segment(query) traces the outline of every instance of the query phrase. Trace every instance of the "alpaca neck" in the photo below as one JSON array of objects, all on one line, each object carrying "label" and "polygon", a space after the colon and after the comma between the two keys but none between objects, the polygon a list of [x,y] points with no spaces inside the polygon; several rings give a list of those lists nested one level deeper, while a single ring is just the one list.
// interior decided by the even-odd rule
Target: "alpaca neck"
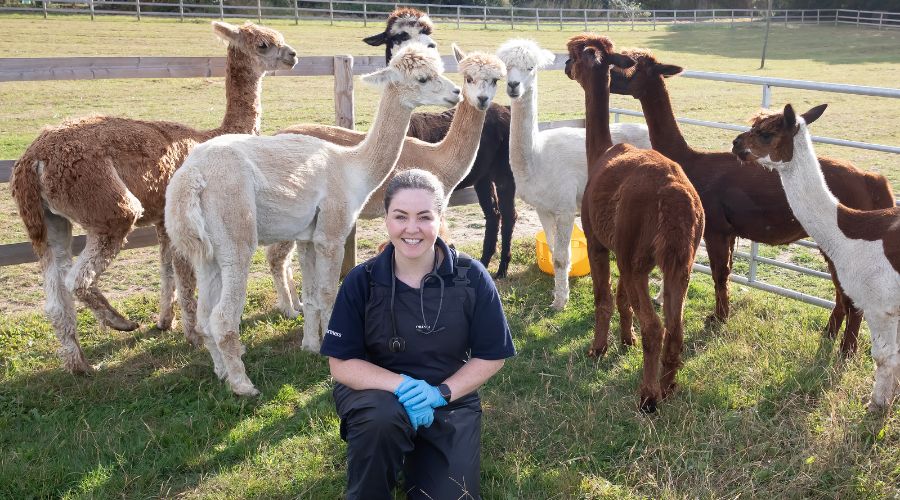
[{"label": "alpaca neck", "polygon": [[837,223],[838,201],[828,188],[812,144],[808,129],[805,124],[801,124],[799,132],[794,136],[794,157],[779,170],[783,186],[792,211],[805,230],[811,235],[827,254],[836,255],[829,251],[836,243],[841,233]]},{"label": "alpaca neck", "polygon": [[393,169],[399,157],[409,124],[413,108],[405,105],[401,101],[399,92],[394,85],[389,85],[382,93],[374,120],[371,127],[364,140],[357,146],[353,150],[368,170],[369,180],[374,183],[372,190],[382,183]]},{"label": "alpaca neck", "polygon": [[442,141],[434,145],[433,155],[443,159],[433,172],[444,184],[447,194],[467,175],[476,157],[487,112],[481,111],[471,105],[464,98],[457,108],[446,136]]},{"label": "alpaca neck", "polygon": [[677,124],[665,83],[662,77],[657,77],[650,82],[644,96],[640,100],[649,132],[650,139],[653,149],[671,158],[679,158],[692,152],[685,140]]},{"label": "alpaca neck", "polygon": [[233,47],[229,47],[226,63],[226,110],[225,115],[219,128],[215,130],[216,135],[232,133],[238,133],[259,135],[260,129],[262,79],[265,72],[256,71],[251,57]]},{"label": "alpaca neck", "polygon": [[585,97],[585,109],[586,147],[588,166],[590,169],[606,152],[613,145],[609,125],[609,67],[605,65],[593,68],[587,83]]},{"label": "alpaca neck", "polygon": [[538,137],[537,104],[537,81],[536,76],[532,86],[518,99],[511,100],[510,146],[510,167],[517,176],[527,175],[531,170]]}]

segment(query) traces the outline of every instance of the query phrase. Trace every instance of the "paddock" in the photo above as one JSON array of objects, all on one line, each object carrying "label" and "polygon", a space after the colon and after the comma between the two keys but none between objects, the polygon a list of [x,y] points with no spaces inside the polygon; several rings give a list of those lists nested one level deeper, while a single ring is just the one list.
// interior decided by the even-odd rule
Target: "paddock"
[{"label": "paddock", "polygon": [[[585,357],[592,316],[589,279],[572,280],[572,307],[561,313],[548,313],[545,302],[553,281],[535,269],[532,235],[517,233],[510,279],[499,284],[520,354],[483,392],[486,403],[484,489],[491,498],[512,492],[516,497],[806,495],[889,496],[897,494],[897,411],[882,417],[866,416],[863,403],[872,371],[865,338],[857,358],[838,364],[832,344],[818,335],[827,317],[824,310],[737,286],[733,296],[735,316],[720,328],[702,323],[713,302],[710,279],[695,274],[687,297],[685,367],[679,378],[681,389],[659,417],[639,416],[632,401],[640,366],[638,350],[614,349],[597,363]],[[241,336],[248,346],[247,367],[264,394],[258,401],[235,400],[210,374],[208,355],[187,348],[177,333],[162,333],[148,327],[129,333],[102,331],[88,314],[78,316],[85,347],[102,368],[92,378],[72,378],[57,368],[51,331],[36,310],[40,296],[15,299],[37,275],[32,264],[1,267],[4,321],[0,331],[3,372],[0,392],[3,449],[15,450],[0,457],[1,496],[50,495],[337,496],[342,488],[342,449],[330,400],[327,370],[319,358],[298,351],[295,339],[302,320],[285,320],[274,314],[271,282],[260,275],[265,263],[258,257]],[[844,122],[855,114],[889,120],[897,102],[889,98],[855,98],[777,89],[772,102],[837,102],[812,130],[818,135],[851,138],[864,142],[896,146],[896,122],[886,130],[865,128],[857,134]],[[292,107],[297,92],[321,92],[310,120],[334,123],[334,76],[271,78],[264,83],[264,133],[306,118]],[[128,315],[149,326],[155,313],[153,250],[128,251],[118,271],[102,286],[127,287],[119,302]],[[93,80],[0,84],[3,98],[48,84],[21,101],[34,111],[47,93],[66,88],[88,101],[65,114],[78,116],[104,99],[103,93],[125,91],[128,80]],[[743,97],[728,84],[710,83],[709,107],[676,101],[678,115],[737,124],[760,100],[758,86]],[[557,122],[579,116],[581,102],[567,103],[575,89],[552,75],[561,69],[561,60],[542,78],[544,94],[563,89],[568,97],[541,103],[542,121]],[[215,96],[215,57],[202,69],[149,73],[139,86],[183,87],[186,95],[199,86],[186,79],[161,79],[161,74],[203,76],[201,93]],[[825,154],[853,159],[860,167],[878,169],[897,184],[896,156],[885,153],[823,148]],[[343,37],[356,75],[380,63],[381,56],[365,56],[361,29],[322,28],[326,34]],[[2,205],[3,244],[22,242],[23,234],[4,190]],[[827,297],[829,286],[769,270],[759,276],[775,284],[805,285],[810,293]],[[760,254],[816,267],[814,253],[764,248]],[[356,87],[355,122],[363,129],[371,118],[372,96]],[[891,85],[844,72],[806,79],[883,87]],[[25,133],[12,134],[12,116],[0,131],[7,140],[1,158],[14,158]],[[724,150],[721,136],[699,127],[684,127],[691,141],[710,133],[700,146]],[[868,55],[887,80],[900,71],[886,62],[898,54],[879,45],[888,54]],[[24,128],[61,121],[40,112],[18,111]],[[477,223],[477,207],[461,207],[450,230]],[[375,223],[360,239],[361,256],[371,252],[378,229]],[[201,123],[204,115],[221,115],[206,107],[179,120]],[[273,24],[292,42],[306,29]],[[336,57],[317,58],[325,75],[334,75]],[[447,47],[458,33],[442,29],[440,47]],[[494,40],[479,40],[463,48],[489,50]],[[171,111],[149,107],[138,112],[161,118]],[[721,103],[731,100],[755,103],[723,111]],[[119,103],[141,107],[137,90]],[[621,109],[640,109],[623,98],[612,105]],[[312,68],[309,49],[297,43],[302,58]],[[822,75],[836,60],[805,72]],[[462,240],[463,248],[475,253],[477,246]],[[852,53],[837,53],[834,58],[852,60]],[[791,75],[783,66],[771,74]],[[673,98],[685,90],[673,85]],[[6,309],[16,299],[25,305]],[[481,33],[464,31],[467,40]],[[677,54],[665,59],[679,64]]]}]

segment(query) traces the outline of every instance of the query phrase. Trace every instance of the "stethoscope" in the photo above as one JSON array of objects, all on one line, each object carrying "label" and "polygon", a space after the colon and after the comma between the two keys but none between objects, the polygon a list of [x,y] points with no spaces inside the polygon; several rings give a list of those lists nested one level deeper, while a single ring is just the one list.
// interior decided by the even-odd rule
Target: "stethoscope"
[{"label": "stethoscope", "polygon": [[[433,270],[421,278],[419,287],[420,309],[422,316],[422,324],[416,325],[414,328],[417,332],[424,335],[428,335],[442,331],[445,327],[436,327],[441,313],[444,294],[444,280],[437,274],[438,262],[438,252],[435,251]],[[405,339],[398,335],[396,326],[395,309],[396,280],[395,271],[395,260],[392,254],[391,263],[391,288],[390,311],[392,331],[393,335],[389,340],[389,348],[391,352],[401,352],[405,350]],[[438,309],[433,324],[429,325],[426,318],[424,310],[424,290],[426,284],[430,278],[435,278],[439,282],[440,288],[440,297]]]}]

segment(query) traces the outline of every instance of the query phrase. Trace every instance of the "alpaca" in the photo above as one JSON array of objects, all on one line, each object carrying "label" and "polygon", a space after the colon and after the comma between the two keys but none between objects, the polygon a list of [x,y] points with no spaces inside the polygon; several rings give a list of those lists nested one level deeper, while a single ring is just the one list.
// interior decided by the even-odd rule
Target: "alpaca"
[{"label": "alpaca", "polygon": [[[639,149],[627,144],[613,146],[609,128],[609,80],[610,64],[625,68],[635,63],[627,57],[614,52],[609,38],[591,34],[573,36],[568,42],[569,59],[566,64],[566,74],[581,85],[585,92],[587,141],[587,154],[590,176],[586,187],[581,211],[591,267],[596,314],[595,335],[589,354],[597,357],[605,353],[612,310],[609,251],[615,252],[620,275],[616,295],[623,343],[633,343],[631,330],[632,308],[636,310],[641,329],[644,368],[640,391],[640,409],[645,412],[655,412],[657,402],[673,392],[683,344],[683,306],[694,260],[703,231],[704,216],[699,196],[678,164],[655,151]],[[655,265],[659,266],[663,276],[665,295],[664,307],[665,327],[661,325],[649,296],[649,275]]]},{"label": "alpaca", "polygon": [[[492,148],[479,148],[469,175],[456,185],[457,189],[473,186],[486,222],[480,261],[487,268],[495,254],[499,233],[501,246],[499,267],[494,277],[498,279],[506,277],[511,256],[511,243],[517,214],[515,208],[516,185],[509,163],[509,146],[510,114],[509,107],[493,104],[488,109],[481,137],[481,143],[492,144]],[[408,43],[415,41],[434,44],[432,37],[433,25],[427,14],[415,8],[397,8],[388,18],[384,32],[365,38],[365,42],[374,46],[385,45],[386,62],[390,60],[391,55]],[[427,142],[436,143],[441,141],[449,131],[456,110],[452,109],[441,113],[429,112],[415,113],[411,120],[407,135]]]},{"label": "alpaca", "polygon": [[[547,237],[553,256],[554,278],[554,298],[551,307],[559,311],[565,307],[569,296],[570,240],[574,222],[588,178],[585,129],[568,127],[539,131],[537,116],[537,70],[554,62],[555,56],[552,52],[542,49],[533,41],[513,39],[498,48],[497,54],[507,67],[507,93],[512,100],[511,111],[510,162],[520,198],[535,208]],[[634,124],[619,124],[626,127],[617,130],[628,132],[612,137],[615,144],[635,135],[632,130],[641,126]],[[642,146],[650,147],[648,142]]]},{"label": "alpaca", "polygon": [[755,117],[750,131],[742,133],[734,140],[732,152],[746,165],[757,165],[753,161],[777,172],[791,208],[805,230],[812,236],[832,262],[845,292],[864,313],[870,327],[872,339],[872,355],[876,364],[875,379],[869,410],[874,411],[889,405],[897,395],[900,382],[900,207],[868,211],[862,211],[845,206],[832,194],[814,150],[808,126],[824,113],[826,105],[820,105],[797,117],[789,103],[781,113],[764,112]]},{"label": "alpaca", "polygon": [[[682,136],[674,115],[664,79],[681,73],[681,67],[657,62],[648,50],[637,49],[622,51],[636,61],[636,65],[624,73],[613,69],[611,79],[611,92],[629,95],[640,100],[649,128],[653,148],[680,164],[701,196],[707,220],[704,237],[716,292],[715,314],[709,318],[723,322],[729,315],[728,283],[735,240],[737,236],[772,245],[786,244],[805,237],[806,233],[791,211],[776,174],[755,163],[742,166],[729,152],[703,152],[691,148]],[[862,210],[894,207],[894,197],[887,180],[881,175],[861,171],[848,162],[824,157],[820,159],[829,187],[845,205]],[[845,356],[855,352],[859,327],[862,316],[840,287],[832,263],[828,261],[836,288],[836,304],[829,321],[826,334],[833,338],[840,329],[846,310],[849,314],[840,349]]]},{"label": "alpaca", "polygon": [[363,77],[363,81],[383,89],[372,130],[358,147],[342,147],[314,137],[292,134],[272,136],[224,135],[194,149],[170,183],[167,191],[166,226],[175,248],[190,259],[197,273],[199,296],[197,308],[198,328],[213,359],[217,376],[226,378],[233,392],[239,395],[259,394],[247,375],[241,357],[244,351],[238,335],[241,315],[245,304],[250,261],[256,246],[294,240],[300,250],[304,323],[303,348],[317,353],[335,301],[344,249],[343,245],[368,197],[388,176],[398,160],[412,109],[420,105],[455,105],[459,100],[460,89],[443,75],[443,65],[437,52],[415,43],[401,50],[386,68]]},{"label": "alpaca", "polygon": [[[406,137],[395,171],[419,168],[430,171],[436,175],[443,185],[448,202],[451,190],[470,172],[478,150],[486,114],[497,88],[497,82],[505,76],[505,65],[493,55],[475,52],[465,55],[454,43],[453,50],[465,83],[462,91],[463,99],[458,106],[447,135],[437,145],[410,137]],[[288,317],[295,311],[296,289],[289,271],[289,259],[294,246],[293,241],[270,246],[267,252],[267,258],[272,270],[278,296],[279,309]],[[355,146],[365,139],[367,134],[339,127],[314,124],[292,126],[277,133],[301,134],[316,137],[341,146]],[[383,216],[385,182],[372,194],[360,213],[360,217],[370,219]]]},{"label": "alpaca", "polygon": [[[203,132],[177,123],[158,121],[153,122],[112,117],[95,116],[64,122],[61,126],[45,128],[13,167],[11,189],[43,271],[46,300],[45,310],[61,343],[59,354],[66,369],[77,374],[91,371],[78,342],[73,294],[88,306],[100,323],[120,331],[132,331],[140,325],[125,318],[111,306],[98,287],[99,278],[123,245],[126,236],[136,226],[156,225],[161,259],[160,314],[156,327],[168,330],[174,318],[175,275],[182,314],[182,324],[187,340],[195,344],[200,341],[194,329],[193,275],[187,263],[172,255],[163,222],[164,193],[169,179],[195,145],[224,133],[259,133],[261,81],[266,72],[293,67],[297,61],[296,53],[276,31],[248,23],[240,27],[213,21],[213,32],[229,44],[226,68],[226,112],[220,127]],[[72,223],[78,223],[87,234],[87,245],[72,267]]]}]

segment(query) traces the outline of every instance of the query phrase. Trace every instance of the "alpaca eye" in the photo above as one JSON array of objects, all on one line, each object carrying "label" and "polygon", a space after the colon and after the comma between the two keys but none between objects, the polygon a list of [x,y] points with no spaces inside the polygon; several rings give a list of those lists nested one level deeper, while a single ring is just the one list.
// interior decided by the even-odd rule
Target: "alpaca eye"
[{"label": "alpaca eye", "polygon": [[465,79],[466,83],[471,84],[474,82],[473,78],[469,76],[466,76]]},{"label": "alpaca eye", "polygon": [[498,79],[493,79],[492,82],[492,86],[496,86],[498,82]]},{"label": "alpaca eye", "polygon": [[759,135],[762,142],[767,143],[771,142],[773,135],[772,133],[767,133],[763,132],[759,134]]},{"label": "alpaca eye", "polygon": [[534,67],[531,67],[527,68],[527,71],[530,72],[534,70]]},{"label": "alpaca eye", "polygon": [[428,82],[429,80],[429,78],[427,77],[421,77],[419,78],[418,79],[419,83],[421,83],[423,84]]},{"label": "alpaca eye", "polygon": [[266,50],[269,48],[269,44],[266,42],[261,42],[258,46],[259,49],[262,50]]}]

